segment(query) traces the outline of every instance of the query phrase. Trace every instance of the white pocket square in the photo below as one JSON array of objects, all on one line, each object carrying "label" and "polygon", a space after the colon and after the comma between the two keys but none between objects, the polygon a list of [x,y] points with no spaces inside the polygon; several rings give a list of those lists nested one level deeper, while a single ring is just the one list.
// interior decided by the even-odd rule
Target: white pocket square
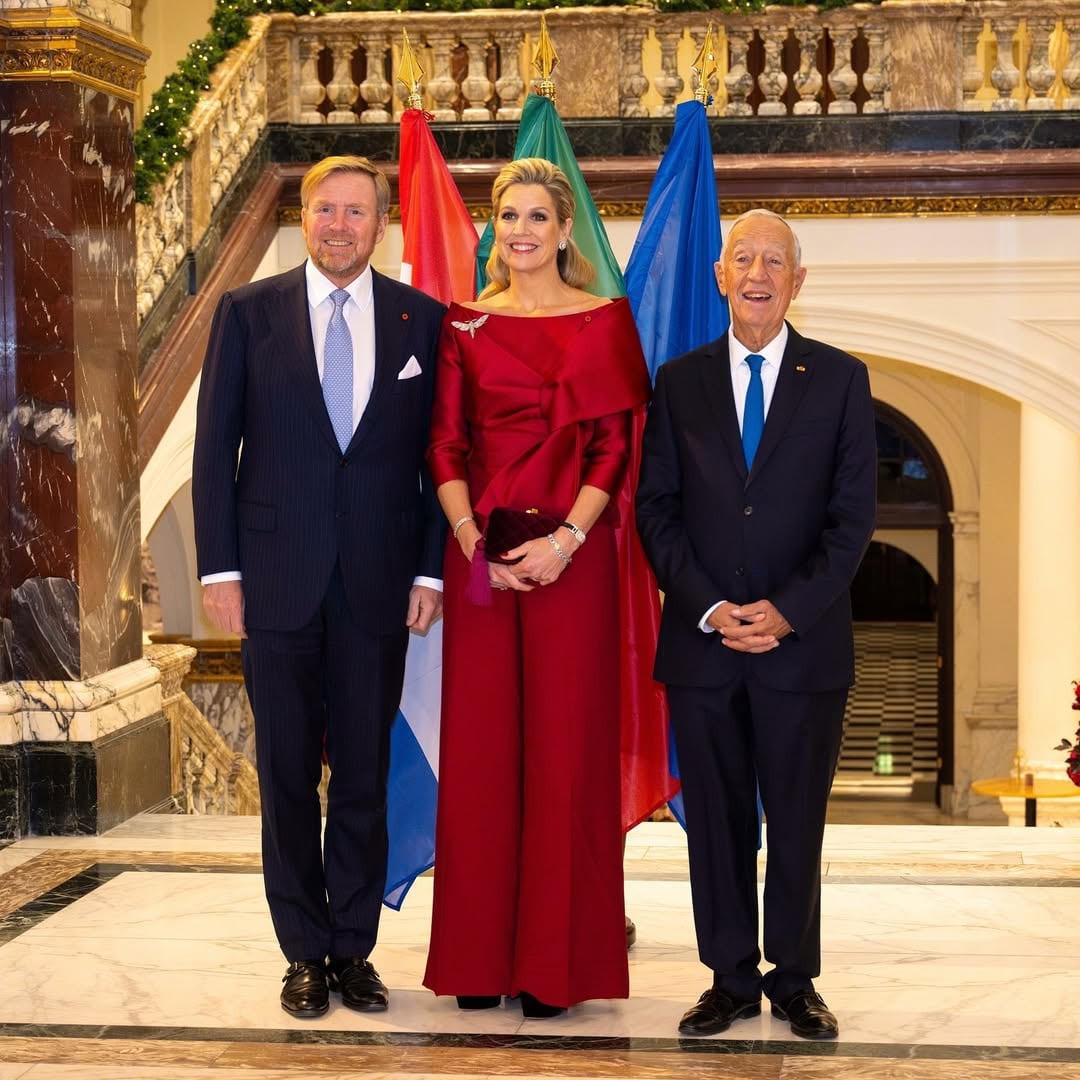
[{"label": "white pocket square", "polygon": [[416,356],[412,355],[398,374],[397,379],[401,380],[413,378],[422,374],[422,370]]}]

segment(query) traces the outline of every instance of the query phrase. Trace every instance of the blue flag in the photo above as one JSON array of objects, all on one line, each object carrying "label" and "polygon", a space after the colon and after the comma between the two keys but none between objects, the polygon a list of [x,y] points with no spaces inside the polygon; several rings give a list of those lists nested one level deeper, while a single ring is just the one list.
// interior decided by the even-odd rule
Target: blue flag
[{"label": "blue flag", "polygon": [[[718,338],[726,332],[730,321],[727,303],[717,287],[714,268],[721,251],[720,217],[708,124],[704,104],[692,99],[677,106],[673,135],[653,181],[642,222],[625,274],[627,292],[652,380],[664,362]],[[681,790],[668,804],[679,823],[685,828],[684,802]],[[669,739],[669,771],[672,777],[680,777],[673,730]],[[761,804],[758,798],[759,846],[761,841]]]},{"label": "blue flag", "polygon": [[652,379],[663,362],[722,336],[729,324],[727,302],[716,286],[714,267],[721,250],[720,219],[709,129],[704,105],[693,99],[676,107],[674,132],[653,182],[639,233],[625,272],[626,289]]}]

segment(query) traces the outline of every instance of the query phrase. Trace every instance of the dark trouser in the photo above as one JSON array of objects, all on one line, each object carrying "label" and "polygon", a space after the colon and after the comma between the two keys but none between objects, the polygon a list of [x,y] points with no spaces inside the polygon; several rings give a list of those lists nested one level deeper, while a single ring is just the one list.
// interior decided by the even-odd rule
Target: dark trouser
[{"label": "dark trouser", "polygon": [[[820,970],[820,860],[827,802],[839,754],[847,689],[807,695],[780,692],[741,678],[725,686],[709,688],[667,687],[685,803],[693,905],[700,958],[714,973],[714,984],[742,999],[755,999],[763,992],[775,1001],[810,986]],[[761,979],[758,940],[756,787],[760,790],[767,828],[767,863],[764,900],[764,956],[774,967]]]},{"label": "dark trouser", "polygon": [[[372,635],[361,631],[348,607],[339,570],[335,570],[322,605],[308,624],[292,632],[251,631],[242,646],[244,677],[254,714],[262,815],[262,860],[267,899],[279,944],[287,960],[367,956],[375,945],[386,873],[386,788],[391,727],[399,704],[408,634]],[[325,832],[322,842],[319,797],[324,734],[326,755],[331,770]]]}]

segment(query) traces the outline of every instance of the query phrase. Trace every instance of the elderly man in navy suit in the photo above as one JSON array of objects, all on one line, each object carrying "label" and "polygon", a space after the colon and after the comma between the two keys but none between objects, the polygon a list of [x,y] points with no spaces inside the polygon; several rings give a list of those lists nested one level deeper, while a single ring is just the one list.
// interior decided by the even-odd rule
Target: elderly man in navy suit
[{"label": "elderly man in navy suit", "polygon": [[[357,1010],[386,1009],[389,993],[368,958],[375,944],[386,871],[386,792],[390,731],[399,703],[409,629],[424,634],[441,612],[441,572],[445,525],[424,466],[442,304],[371,270],[368,260],[387,227],[390,190],[385,176],[364,157],[330,157],[311,167],[301,184],[302,222],[309,258],[301,267],[224,294],[215,313],[199,394],[193,475],[196,544],[206,613],[218,627],[241,635],[244,677],[255,718],[265,888],[275,932],[288,963],[280,1004],[295,1017],[316,1017],[327,1011],[331,989]],[[324,744],[331,773],[323,841],[318,793]]]},{"label": "elderly man in navy suit", "polygon": [[[713,971],[713,984],[681,1019],[680,1033],[705,1036],[725,1030],[737,1019],[760,1015],[762,992],[796,1035],[813,1039],[836,1038],[839,1026],[811,981],[820,973],[820,861],[827,801],[838,757],[847,693],[855,675],[849,587],[874,529],[876,462],[875,422],[866,367],[849,354],[799,335],[784,318],[805,277],[796,236],[782,217],[755,209],[734,221],[715,271],[719,288],[729,301],[732,319],[728,335],[660,367],[645,433],[637,506],[638,528],[665,599],[654,675],[667,686],[684,794],[694,913],[700,959]],[[767,820],[767,864],[763,912],[765,975],[759,969],[756,789]]]}]

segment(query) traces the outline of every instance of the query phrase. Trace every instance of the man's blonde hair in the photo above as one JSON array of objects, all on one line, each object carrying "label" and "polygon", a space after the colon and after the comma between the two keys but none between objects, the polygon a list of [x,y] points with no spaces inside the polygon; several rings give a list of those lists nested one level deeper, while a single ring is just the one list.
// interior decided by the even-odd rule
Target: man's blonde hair
[{"label": "man's blonde hair", "polygon": [[330,176],[337,173],[365,174],[371,177],[375,185],[377,204],[377,213],[380,218],[388,214],[390,202],[390,185],[385,175],[366,157],[351,155],[328,156],[315,164],[307,171],[302,179],[300,193],[302,207],[306,207],[315,188]]}]

